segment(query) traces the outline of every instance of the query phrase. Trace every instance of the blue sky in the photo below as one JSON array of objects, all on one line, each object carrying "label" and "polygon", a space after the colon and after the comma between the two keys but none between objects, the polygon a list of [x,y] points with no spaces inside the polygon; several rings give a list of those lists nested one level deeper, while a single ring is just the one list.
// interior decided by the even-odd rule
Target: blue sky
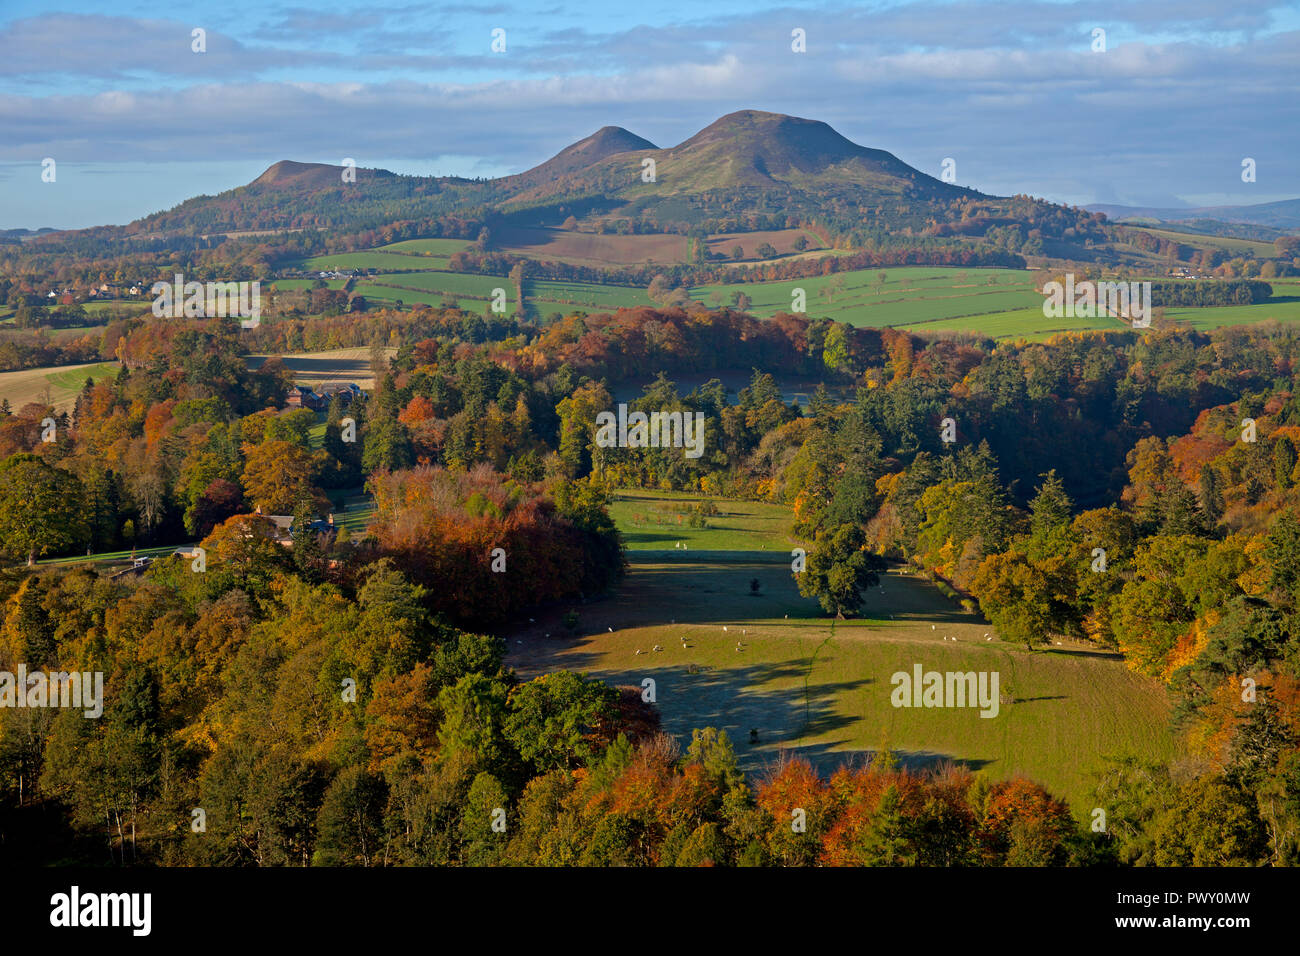
[{"label": "blue sky", "polygon": [[[1151,2],[910,2],[768,5],[759,0],[713,2],[388,4],[236,2],[219,4],[6,0],[0,10],[0,228],[119,223],[246,182],[280,158],[338,163],[345,158],[402,172],[496,175],[526,169],[605,124],[622,125],[664,147],[676,144],[724,113],[747,107],[822,119],[859,144],[884,149],[932,175],[952,156],[960,183],[997,194],[1026,192],[1059,201],[1171,205],[1263,202],[1300,196],[1300,10],[1294,2],[1155,0]],[[1240,181],[1244,157],[1257,160],[1256,182]],[[206,29],[206,53],[191,52],[193,28]],[[41,160],[57,161],[56,182],[41,182]],[[790,51],[794,28],[806,31],[807,53]],[[490,51],[495,28],[505,29],[506,52]],[[1094,27],[1106,30],[1106,52],[1092,51]]]}]

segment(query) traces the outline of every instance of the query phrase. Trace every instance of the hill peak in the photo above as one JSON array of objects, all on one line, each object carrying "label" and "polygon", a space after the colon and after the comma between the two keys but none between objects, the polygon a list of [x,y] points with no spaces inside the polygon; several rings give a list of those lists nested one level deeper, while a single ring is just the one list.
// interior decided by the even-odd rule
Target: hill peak
[{"label": "hill peak", "polygon": [[550,159],[518,175],[516,180],[531,185],[538,185],[589,167],[611,156],[626,152],[659,149],[653,143],[619,126],[608,125],[601,128],[591,135],[566,147]]},{"label": "hill peak", "polygon": [[727,143],[746,151],[755,149],[784,155],[798,168],[811,161],[814,165],[824,165],[863,155],[869,151],[844,137],[826,123],[783,114],[751,110],[741,110],[723,116],[676,147],[675,151]]},{"label": "hill peak", "polygon": [[[344,181],[342,177],[345,166],[319,163],[307,163],[288,160],[283,160],[275,163],[249,184],[249,186],[268,186],[278,188],[290,187],[299,188],[325,188],[342,185]],[[380,169],[365,169],[366,176],[375,177],[391,177],[395,175],[389,171]],[[355,172],[362,172],[359,166]]]},{"label": "hill peak", "polygon": [[288,160],[282,160],[272,165],[253,181],[249,185],[274,185],[281,184],[288,180],[299,180],[305,177],[316,177],[327,171],[335,175],[341,174],[342,167],[338,167],[326,164],[314,163],[306,163]]}]

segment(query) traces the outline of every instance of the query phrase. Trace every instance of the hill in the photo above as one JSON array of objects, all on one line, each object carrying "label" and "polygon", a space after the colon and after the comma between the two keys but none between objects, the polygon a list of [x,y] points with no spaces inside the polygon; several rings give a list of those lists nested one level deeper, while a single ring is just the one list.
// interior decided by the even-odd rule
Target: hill
[{"label": "hill", "polygon": [[605,126],[593,134],[565,148],[549,160],[520,174],[504,178],[501,183],[504,188],[525,188],[544,184],[566,175],[586,169],[597,163],[614,155],[635,151],[654,151],[658,149],[653,143],[623,128],[615,126]]},{"label": "hill", "polygon": [[[514,213],[515,224],[551,224],[538,208],[559,203],[579,218],[603,215],[617,209],[638,217],[654,206],[652,217],[663,223],[713,215],[779,214],[808,215],[831,208],[842,209],[849,218],[888,205],[895,216],[900,201],[913,207],[904,226],[954,219],[947,204],[981,194],[926,176],[885,151],[855,144],[823,122],[747,109],[724,116],[676,146],[665,149],[619,126],[605,126],[523,173],[487,180],[399,175],[383,169],[356,169],[356,183],[343,182],[343,166],[282,160],[245,185],[211,196],[199,196],[124,226],[81,231],[94,238],[117,239],[274,230],[373,228],[395,221],[465,213]],[[642,159],[654,158],[657,175],[653,183],[642,182]]]},{"label": "hill", "polygon": [[[807,214],[839,204],[852,214],[902,200],[940,219],[948,219],[947,203],[980,197],[980,193],[940,181],[911,167],[888,152],[857,145],[821,121],[745,109],[724,116],[675,147],[663,149],[639,147],[581,167],[550,167],[553,175],[535,177],[536,185],[511,197],[505,208],[523,208],[583,200],[628,215],[642,215],[651,210],[658,220],[683,218],[683,200],[688,200],[697,216],[779,211],[789,214]],[[654,181],[644,181],[645,159],[654,160]]]},{"label": "hill", "polygon": [[1190,223],[1201,219],[1227,223],[1241,223],[1272,228],[1284,232],[1300,231],[1300,198],[1267,203],[1246,205],[1178,208],[1140,207],[1109,204],[1099,204],[1086,206],[1091,211],[1104,213],[1113,220],[1139,219],[1153,219],[1165,222]]}]

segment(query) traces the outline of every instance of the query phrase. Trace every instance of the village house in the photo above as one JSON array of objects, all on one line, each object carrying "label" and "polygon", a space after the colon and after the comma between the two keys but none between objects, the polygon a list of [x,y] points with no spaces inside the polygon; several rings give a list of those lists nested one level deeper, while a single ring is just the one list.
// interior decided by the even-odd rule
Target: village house
[{"label": "village house", "polygon": [[350,406],[353,401],[362,395],[362,390],[354,383],[322,385],[318,391],[311,386],[303,385],[296,386],[287,393],[286,404],[288,408],[306,408],[316,411],[327,410],[332,399],[337,395],[344,407]]},{"label": "village house", "polygon": [[[275,527],[275,540],[284,547],[293,547],[294,515],[279,515],[264,513],[260,507],[253,513],[272,522]],[[334,526],[333,515],[331,514],[325,519],[317,519],[312,521],[308,527],[312,530],[332,538],[334,534]]]}]

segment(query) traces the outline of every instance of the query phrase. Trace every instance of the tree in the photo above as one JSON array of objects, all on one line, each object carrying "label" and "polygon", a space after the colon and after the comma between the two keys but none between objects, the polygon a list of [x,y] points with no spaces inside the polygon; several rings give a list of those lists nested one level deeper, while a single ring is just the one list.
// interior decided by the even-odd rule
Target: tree
[{"label": "tree", "polygon": [[813,551],[808,555],[806,570],[796,574],[800,595],[817,598],[826,612],[842,619],[856,613],[862,606],[862,590],[878,583],[878,572],[884,568],[884,560],[867,551],[865,535],[861,527],[854,524],[846,524],[817,533]]},{"label": "tree", "polygon": [[1031,535],[1037,542],[1044,543],[1070,524],[1072,503],[1065,491],[1063,483],[1053,468],[1043,476],[1043,484],[1038,488],[1036,497],[1030,502],[1031,520]]},{"label": "tree", "polygon": [[316,821],[317,839],[312,861],[317,866],[370,865],[382,848],[383,828],[383,812],[387,797],[387,788],[382,779],[357,766],[342,768],[327,789]]},{"label": "tree", "polygon": [[70,549],[83,543],[90,536],[81,483],[75,475],[47,464],[35,454],[18,453],[0,463],[0,548],[12,556],[25,559],[28,565],[34,565],[37,557]]},{"label": "tree", "polygon": [[506,721],[506,734],[523,758],[531,762],[538,772],[569,768],[589,761],[598,751],[598,732],[610,724],[616,711],[617,692],[606,684],[569,671],[557,671],[537,678],[514,689],[510,695],[510,714]]},{"label": "tree", "polygon": [[823,361],[828,368],[834,371],[840,371],[848,367],[850,359],[848,347],[848,335],[845,327],[837,323],[832,323],[827,331],[823,343]]},{"label": "tree", "polygon": [[758,246],[757,253],[759,258],[764,259],[769,259],[777,257],[777,249],[770,242],[764,242]]},{"label": "tree", "polygon": [[312,485],[317,466],[309,452],[299,445],[283,440],[269,440],[257,445],[245,445],[246,462],[241,480],[251,502],[267,513],[283,514],[291,513],[297,501],[304,493],[318,500],[324,500],[324,495]]}]

